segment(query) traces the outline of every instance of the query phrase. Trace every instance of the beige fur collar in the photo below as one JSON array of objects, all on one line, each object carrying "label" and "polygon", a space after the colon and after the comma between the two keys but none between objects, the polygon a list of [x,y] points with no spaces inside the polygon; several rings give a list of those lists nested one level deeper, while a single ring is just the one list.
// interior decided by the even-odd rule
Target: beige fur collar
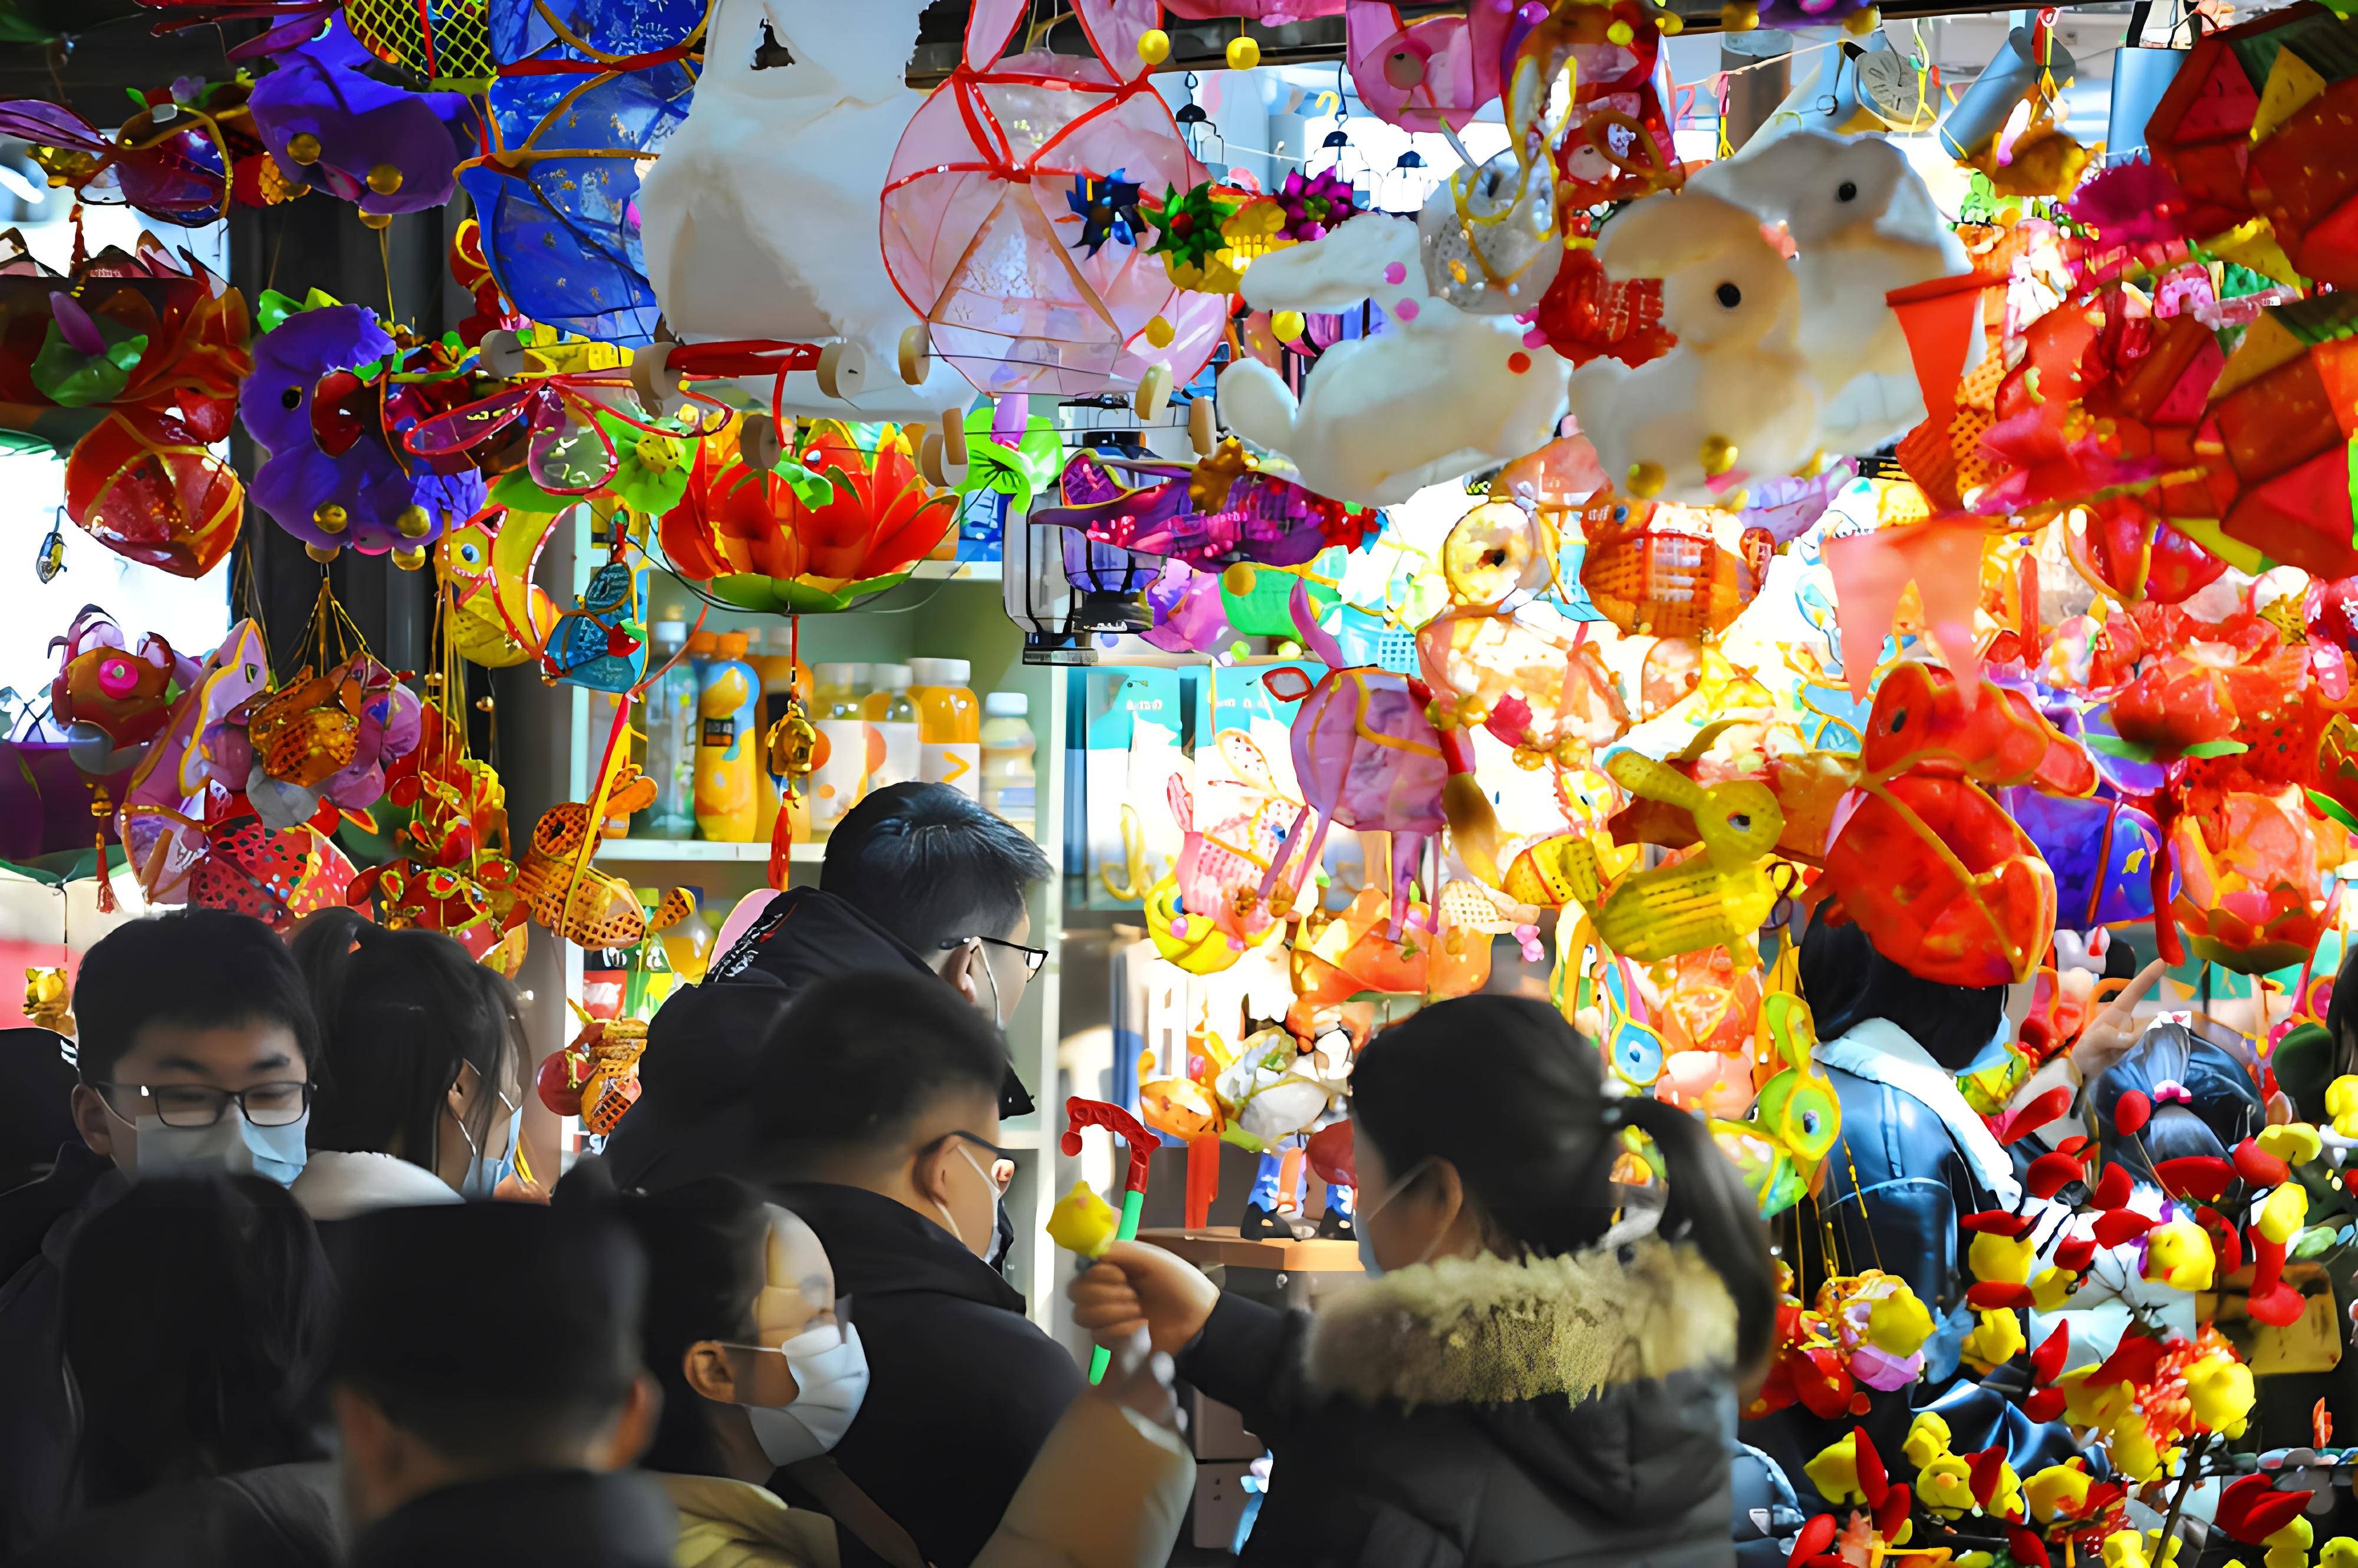
[{"label": "beige fur collar", "polygon": [[1602,1388],[1733,1361],[1736,1315],[1735,1304],[1716,1273],[1691,1246],[1646,1238],[1628,1249],[1627,1260],[1606,1249],[1547,1259],[1445,1259],[1398,1271],[1338,1293],[1320,1305],[1308,1352],[1310,1379],[1318,1388],[1369,1402],[1390,1398],[1415,1404],[1503,1403],[1562,1393],[1578,1401]]}]

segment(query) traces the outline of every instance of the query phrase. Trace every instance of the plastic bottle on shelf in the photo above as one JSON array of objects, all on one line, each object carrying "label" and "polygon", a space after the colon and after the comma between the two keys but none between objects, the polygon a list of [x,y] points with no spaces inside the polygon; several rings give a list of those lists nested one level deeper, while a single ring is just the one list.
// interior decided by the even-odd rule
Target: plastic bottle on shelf
[{"label": "plastic bottle on shelf", "polygon": [[686,888],[694,903],[690,913],[685,919],[657,935],[676,984],[700,984],[708,966],[716,934],[704,915],[705,892],[701,887]]},{"label": "plastic bottle on shelf", "polygon": [[695,835],[694,785],[698,683],[697,665],[683,654],[687,640],[686,622],[677,606],[665,611],[653,629],[651,659],[656,667],[670,665],[647,688],[643,720],[646,735],[644,772],[656,786],[656,801],[633,822],[635,836],[665,839],[687,839]]},{"label": "plastic bottle on shelf", "polygon": [[744,633],[730,632],[719,636],[716,657],[700,671],[695,805],[698,826],[704,838],[727,842],[750,842],[756,837],[763,772],[761,762],[759,677],[744,658],[747,642]]},{"label": "plastic bottle on shelf", "polygon": [[911,695],[913,676],[909,665],[882,664],[873,666],[873,687],[864,701],[865,719],[874,737],[870,745],[871,773],[866,793],[901,783],[916,781],[920,775],[920,741],[918,714]]},{"label": "plastic bottle on shelf", "polygon": [[944,658],[919,658],[911,660],[914,681],[910,693],[917,709],[920,730],[920,779],[946,784],[979,800],[979,712],[975,695],[967,686],[971,671],[969,660]]},{"label": "plastic bottle on shelf", "polygon": [[1033,762],[1035,740],[1028,721],[1028,697],[1019,692],[991,692],[983,700],[984,718],[979,732],[980,804],[1031,836],[1036,829],[1036,781]]},{"label": "plastic bottle on shelf", "polygon": [[867,727],[863,704],[871,666],[856,663],[821,663],[815,671],[814,722],[826,743],[824,760],[811,776],[810,830],[814,840],[825,838],[860,797],[867,772]]}]

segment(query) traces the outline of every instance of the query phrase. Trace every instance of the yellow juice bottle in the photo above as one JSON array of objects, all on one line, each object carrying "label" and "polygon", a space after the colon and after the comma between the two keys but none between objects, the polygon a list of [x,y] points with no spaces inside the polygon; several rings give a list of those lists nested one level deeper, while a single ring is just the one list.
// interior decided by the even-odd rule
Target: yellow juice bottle
[{"label": "yellow juice bottle", "polygon": [[706,840],[748,842],[755,838],[759,821],[759,795],[763,779],[760,690],[759,677],[744,658],[748,640],[743,633],[730,632],[719,635],[716,655],[701,671],[698,705],[698,738],[695,787],[695,810],[699,832]]},{"label": "yellow juice bottle", "polygon": [[910,661],[914,681],[910,690],[918,712],[921,780],[948,784],[979,800],[980,710],[975,695],[968,686],[971,672],[969,660],[923,657]]}]

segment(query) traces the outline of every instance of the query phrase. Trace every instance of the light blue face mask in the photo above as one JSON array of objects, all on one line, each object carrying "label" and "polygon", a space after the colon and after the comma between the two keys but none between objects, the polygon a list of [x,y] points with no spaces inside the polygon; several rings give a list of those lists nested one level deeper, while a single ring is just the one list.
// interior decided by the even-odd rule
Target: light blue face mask
[{"label": "light blue face mask", "polygon": [[[1420,1162],[1394,1183],[1373,1205],[1361,1208],[1355,1217],[1356,1248],[1364,1272],[1370,1280],[1386,1272],[1375,1255],[1370,1222],[1374,1216],[1393,1201],[1419,1177],[1430,1161]],[[1437,1234],[1417,1262],[1426,1261],[1442,1238]]]},{"label": "light blue face mask", "polygon": [[297,1121],[278,1126],[256,1126],[231,1107],[214,1125],[202,1128],[172,1128],[153,1118],[143,1118],[134,1124],[137,1131],[135,1177],[168,1175],[209,1166],[237,1173],[252,1173],[284,1185],[291,1184],[306,1165],[308,1109]]},{"label": "light blue face mask", "polygon": [[[520,1143],[522,1106],[511,1107],[506,1151],[497,1161],[487,1160],[462,1123],[460,1129],[462,1135],[468,1138],[472,1155],[468,1172],[460,1189],[462,1195],[469,1198],[492,1198],[500,1184],[514,1174]],[[503,1094],[499,1097],[504,1105],[507,1098]]]}]

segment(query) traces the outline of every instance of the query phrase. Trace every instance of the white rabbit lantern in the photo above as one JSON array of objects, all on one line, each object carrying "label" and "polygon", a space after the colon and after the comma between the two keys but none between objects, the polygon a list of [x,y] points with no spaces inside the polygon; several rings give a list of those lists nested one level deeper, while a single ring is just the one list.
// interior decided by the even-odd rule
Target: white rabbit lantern
[{"label": "white rabbit lantern", "polygon": [[1610,359],[1595,359],[1572,373],[1571,407],[1613,481],[1636,495],[1708,504],[1726,499],[1745,477],[1785,475],[1807,461],[1814,449],[1820,397],[1795,341],[1800,302],[1794,275],[1747,210],[1697,191],[1692,180],[1682,193],[1649,198],[1623,211],[1606,228],[1595,250],[1598,262],[1612,278],[1660,277],[1662,285],[1661,325],[1677,335],[1676,348],[1632,370]]},{"label": "white rabbit lantern", "polygon": [[[1813,129],[1795,129],[1747,147],[1742,157],[1706,167],[1687,187],[1738,204],[1763,221],[1784,223],[1799,254],[1792,268],[1801,291],[1799,345],[1823,399],[1817,443],[1828,456],[1869,453],[1921,423],[1927,414],[1905,332],[1885,298],[1888,292],[1971,271],[1965,252],[1900,150],[1880,135],[1842,136]],[[1977,334],[1965,370],[1979,362]]]},{"label": "white rabbit lantern", "polygon": [[1360,213],[1325,235],[1261,258],[1245,274],[1242,297],[1256,310],[1343,311],[1371,298],[1389,318],[1379,332],[1329,347],[1310,370],[1298,400],[1281,376],[1254,360],[1231,364],[1218,382],[1223,421],[1237,434],[1291,460],[1303,486],[1338,501],[1359,505],[1397,505],[1424,487],[1510,460],[1547,443],[1563,412],[1566,362],[1552,351],[1523,348],[1523,326],[1510,316],[1461,311],[1430,291],[1422,265],[1417,225],[1386,214]]},{"label": "white rabbit lantern", "polygon": [[832,347],[825,384],[812,370],[747,380],[741,390],[765,412],[778,391],[784,414],[928,423],[972,398],[965,379],[926,355],[923,326],[877,265],[876,201],[895,146],[923,99],[903,79],[925,0],[868,0],[846,7],[715,0],[708,26],[704,68],[688,116],[644,178],[639,199],[646,267],[671,336],[687,344],[707,341],[797,343]]},{"label": "white rabbit lantern", "polygon": [[[1116,236],[1087,251],[1075,198],[1085,181],[1119,178],[1145,190],[1190,189],[1206,176],[1184,146],[1168,106],[1143,77],[1135,48],[1116,62],[1041,50],[998,58],[1025,13],[1022,5],[984,0],[969,12],[963,59],[909,121],[882,187],[884,265],[905,301],[929,322],[934,351],[984,393],[1033,392],[1066,396],[1191,382],[1217,345],[1227,318],[1227,297],[1181,291],[1145,244]],[[1103,0],[1083,10],[1092,38],[1130,35],[1134,18]]]}]

